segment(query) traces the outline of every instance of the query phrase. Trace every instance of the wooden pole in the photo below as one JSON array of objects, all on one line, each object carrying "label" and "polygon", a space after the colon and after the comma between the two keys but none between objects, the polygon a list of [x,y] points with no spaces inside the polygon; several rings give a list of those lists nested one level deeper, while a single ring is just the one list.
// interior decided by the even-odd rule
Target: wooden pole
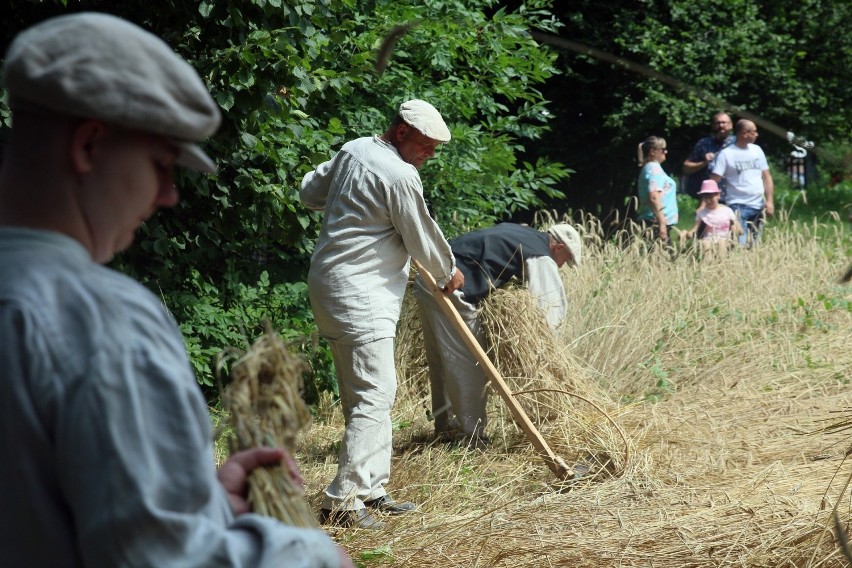
[{"label": "wooden pole", "polygon": [[423,278],[442,311],[446,315],[464,343],[481,366],[495,389],[505,401],[515,419],[533,446],[542,456],[553,473],[562,480],[574,475],[573,471],[560,457],[556,456],[526,413],[513,396],[504,380],[492,363],[448,297],[438,286],[433,276],[416,260],[412,259],[415,266]]}]

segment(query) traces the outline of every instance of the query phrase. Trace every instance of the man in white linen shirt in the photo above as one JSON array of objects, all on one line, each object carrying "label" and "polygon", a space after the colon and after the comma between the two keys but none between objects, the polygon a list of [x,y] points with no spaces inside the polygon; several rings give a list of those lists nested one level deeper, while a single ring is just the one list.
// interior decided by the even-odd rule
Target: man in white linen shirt
[{"label": "man in white linen shirt", "polygon": [[128,22],[105,14],[80,13],[47,20],[19,34],[8,49],[3,70],[14,122],[0,170],[0,316],[0,450],[7,459],[0,471],[0,546],[3,566],[14,568],[117,568],[126,566],[219,568],[352,567],[353,563],[322,530],[296,528],[251,512],[245,496],[247,474],[255,468],[287,460],[295,476],[295,465],[280,449],[260,448],[235,454],[216,472],[210,418],[174,320],[156,296],[132,279],[101,265],[132,243],[137,228],[160,208],[174,207],[179,199],[173,176],[175,164],[210,173],[216,166],[195,143],[215,132],[221,114],[196,71],[158,38]]},{"label": "man in white linen shirt", "polygon": [[384,488],[390,477],[392,441],[391,409],[396,395],[394,338],[408,276],[410,257],[416,258],[449,294],[463,285],[463,274],[456,269],[450,246],[426,208],[418,168],[433,155],[437,144],[449,142],[451,135],[439,112],[429,103],[416,99],[401,103],[398,114],[383,135],[360,138],[346,143],[333,158],[303,177],[300,199],[309,208],[324,211],[323,223],[311,261],[308,280],[310,301],[320,333],[329,342],[334,361],[346,426],[340,450],[337,475],[326,489],[320,516],[322,523],[373,529],[385,526],[370,511],[401,515],[415,509],[414,503],[393,501]]}]

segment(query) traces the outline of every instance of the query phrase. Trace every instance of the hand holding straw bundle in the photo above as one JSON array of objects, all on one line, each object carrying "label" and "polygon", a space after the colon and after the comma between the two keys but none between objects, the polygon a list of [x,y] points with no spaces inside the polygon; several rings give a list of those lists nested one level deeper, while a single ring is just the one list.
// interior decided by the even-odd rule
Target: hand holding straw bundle
[{"label": "hand holding straw bundle", "polygon": [[[293,456],[298,433],[310,425],[311,415],[301,396],[302,378],[307,366],[302,358],[289,352],[285,343],[274,331],[265,326],[266,332],[231,367],[230,382],[222,394],[222,404],[229,413],[232,428],[231,451],[262,447],[281,447]],[[318,522],[308,506],[299,478],[291,473],[285,462],[275,466],[256,469],[250,473],[248,499],[256,513],[276,518],[289,525],[308,528],[318,528]],[[220,355],[219,369],[225,363]]]}]

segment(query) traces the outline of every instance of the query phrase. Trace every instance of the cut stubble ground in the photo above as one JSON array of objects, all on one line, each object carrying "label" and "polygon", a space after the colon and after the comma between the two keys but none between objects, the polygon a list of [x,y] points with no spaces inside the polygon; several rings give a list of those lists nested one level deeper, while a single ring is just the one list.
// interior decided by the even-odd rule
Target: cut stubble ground
[{"label": "cut stubble ground", "polygon": [[[396,426],[392,476],[388,488],[395,498],[418,502],[419,512],[389,519],[386,531],[327,529],[363,566],[522,567],[561,566],[685,567],[692,566],[846,566],[833,531],[832,512],[836,509],[844,528],[852,519],[848,481],[852,465],[844,460],[851,439],[847,433],[818,433],[821,428],[848,418],[852,407],[852,292],[837,280],[845,268],[849,239],[840,226],[833,232],[789,223],[770,225],[760,246],[714,259],[647,249],[627,238],[602,239],[600,225],[591,217],[572,220],[584,228],[587,255],[582,266],[562,271],[571,311],[558,337],[549,336],[528,295],[520,288],[497,291],[485,307],[492,359],[517,396],[556,453],[586,475],[558,481],[525,439],[498,395],[490,395],[488,432],[494,444],[484,452],[435,441],[427,414],[430,397],[415,305],[407,297],[397,339],[399,390],[393,416]],[[336,472],[337,449],[343,426],[339,410],[328,403],[299,447],[298,458],[306,479],[308,500],[318,510],[323,488]]]}]

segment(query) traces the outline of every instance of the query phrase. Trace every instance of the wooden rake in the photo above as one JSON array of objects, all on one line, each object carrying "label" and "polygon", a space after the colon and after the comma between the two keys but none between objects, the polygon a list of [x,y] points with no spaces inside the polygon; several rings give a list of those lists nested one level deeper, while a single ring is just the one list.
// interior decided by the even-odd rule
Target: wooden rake
[{"label": "wooden rake", "polygon": [[461,317],[455,307],[445,293],[439,288],[433,276],[416,260],[412,259],[415,266],[435,298],[442,312],[446,315],[464,343],[481,366],[492,385],[508,406],[515,419],[534,448],[539,452],[551,471],[560,479],[566,479],[574,476],[574,470],[567,465],[565,461],[554,453],[510,391],[506,383]]}]

